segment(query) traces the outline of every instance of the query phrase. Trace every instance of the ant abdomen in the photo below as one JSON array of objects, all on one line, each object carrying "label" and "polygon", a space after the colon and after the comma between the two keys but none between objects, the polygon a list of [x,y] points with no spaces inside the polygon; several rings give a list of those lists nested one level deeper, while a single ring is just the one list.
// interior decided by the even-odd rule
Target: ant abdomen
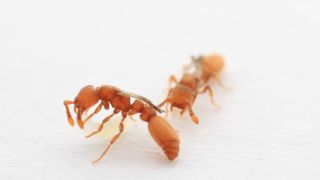
[{"label": "ant abdomen", "polygon": [[149,120],[148,124],[148,128],[151,135],[155,141],[162,149],[168,158],[169,160],[173,160],[178,156],[179,152],[179,147],[180,141],[178,136],[176,132],[168,122],[159,116],[154,116]]}]

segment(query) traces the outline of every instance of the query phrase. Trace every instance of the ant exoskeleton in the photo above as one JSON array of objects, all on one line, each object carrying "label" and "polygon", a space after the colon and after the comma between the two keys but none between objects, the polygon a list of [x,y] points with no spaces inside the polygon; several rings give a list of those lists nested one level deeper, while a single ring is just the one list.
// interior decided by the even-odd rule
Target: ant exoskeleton
[{"label": "ant exoskeleton", "polygon": [[[77,121],[79,126],[83,128],[85,123],[102,109],[102,107],[109,110],[110,105],[114,108],[113,113],[104,119],[97,130],[86,136],[90,137],[102,131],[104,125],[116,114],[121,113],[122,119],[119,125],[119,133],[112,138],[108,146],[99,158],[92,163],[96,163],[102,160],[112,145],[112,144],[116,142],[124,130],[124,122],[127,116],[131,116],[135,114],[139,113],[142,120],[148,123],[148,128],[151,135],[158,145],[161,146],[164,152],[167,156],[169,160],[174,160],[178,156],[180,140],[176,132],[168,122],[157,114],[157,112],[161,113],[162,111],[149,100],[147,98],[131,93],[123,91],[113,86],[104,85],[96,88],[92,86],[87,86],[81,89],[74,101],[64,101],[65,106],[69,123],[72,127],[74,124],[68,105],[74,104],[74,109],[77,114]],[[82,114],[100,101],[100,103],[92,114],[91,114],[82,122]],[[131,97],[136,98],[133,104],[130,101]]]},{"label": "ant exoskeleton", "polygon": [[[184,73],[182,77],[178,83],[176,76],[172,75],[169,80],[169,84],[174,83],[177,85],[170,89],[166,99],[158,105],[161,107],[166,104],[171,104],[171,112],[173,109],[173,107],[177,108],[181,110],[180,114],[182,115],[187,109],[192,120],[195,124],[199,124],[199,119],[194,113],[192,109],[192,105],[193,105],[198,94],[208,93],[211,99],[211,101],[216,107],[221,108],[215,102],[213,96],[214,96],[212,88],[207,84],[211,77],[213,77],[218,80],[222,86],[219,76],[224,64],[223,58],[217,55],[211,55],[211,56],[195,58],[192,56],[193,62],[184,68]],[[190,68],[195,68],[194,72],[190,73],[188,72]]]},{"label": "ant exoskeleton", "polygon": [[190,57],[192,58],[192,62],[187,66],[185,70],[186,70],[193,66],[196,70],[198,74],[201,84],[205,84],[209,82],[212,79],[216,81],[222,88],[227,89],[223,84],[220,77],[222,71],[225,65],[225,62],[223,57],[217,54],[211,54],[213,55],[195,57]]}]

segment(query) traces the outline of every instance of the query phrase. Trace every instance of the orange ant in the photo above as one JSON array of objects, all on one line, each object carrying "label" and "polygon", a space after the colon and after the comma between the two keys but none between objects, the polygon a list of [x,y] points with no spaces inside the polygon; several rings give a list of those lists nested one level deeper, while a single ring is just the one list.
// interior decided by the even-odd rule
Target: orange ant
[{"label": "orange ant", "polygon": [[[171,104],[171,112],[173,109],[173,107],[177,108],[181,110],[180,114],[182,115],[187,109],[192,120],[195,124],[199,124],[199,119],[194,113],[192,109],[192,105],[193,105],[198,94],[202,94],[207,92],[211,99],[212,104],[219,108],[221,108],[214,102],[214,95],[211,87],[207,84],[211,77],[215,77],[215,78],[219,79],[219,75],[223,67],[223,60],[220,56],[216,55],[211,55],[213,56],[195,58],[192,56],[193,62],[184,69],[184,73],[179,83],[177,79],[173,74],[169,80],[169,84],[174,83],[177,85],[170,89],[166,99],[161,103],[160,103],[158,107],[161,107],[166,104]],[[191,73],[187,72],[191,67],[195,67],[195,72]]]},{"label": "orange ant", "polygon": [[[148,123],[148,128],[151,135],[155,141],[163,150],[169,160],[174,160],[178,156],[180,140],[176,132],[168,122],[157,114],[157,112],[161,113],[163,111],[153,104],[151,101],[144,97],[131,93],[123,91],[113,86],[104,85],[96,88],[92,86],[87,86],[81,89],[74,101],[64,101],[69,124],[73,127],[74,123],[68,106],[74,103],[74,109],[77,114],[77,121],[80,128],[83,128],[85,123],[102,109],[102,107],[109,109],[111,105],[114,109],[112,114],[104,119],[97,130],[86,136],[88,138],[102,131],[104,125],[116,114],[121,113],[122,119],[119,125],[119,133],[114,136],[105,150],[99,158],[92,163],[96,163],[101,161],[111,147],[118,139],[124,130],[124,122],[127,116],[131,116],[139,113],[142,120]],[[90,114],[83,122],[81,118],[83,113],[99,102],[100,100],[100,103],[92,114]],[[132,97],[137,99],[131,105],[130,100],[131,96]]]},{"label": "orange ant", "polygon": [[217,54],[211,54],[213,55],[203,56],[199,56],[198,58],[192,57],[192,63],[188,65],[185,69],[185,71],[189,69],[190,67],[194,66],[198,72],[202,84],[208,83],[211,79],[215,80],[222,88],[227,89],[223,84],[220,78],[220,75],[225,65],[224,58],[221,56]]}]

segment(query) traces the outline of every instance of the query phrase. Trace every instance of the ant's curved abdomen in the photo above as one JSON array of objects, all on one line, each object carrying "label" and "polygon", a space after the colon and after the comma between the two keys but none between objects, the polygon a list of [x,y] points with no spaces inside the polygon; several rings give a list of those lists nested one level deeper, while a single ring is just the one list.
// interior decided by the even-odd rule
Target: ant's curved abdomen
[{"label": "ant's curved abdomen", "polygon": [[151,135],[155,141],[162,149],[167,156],[169,160],[173,160],[178,156],[180,147],[180,141],[178,136],[176,132],[168,122],[159,116],[154,116],[149,120],[148,124],[148,128]]}]

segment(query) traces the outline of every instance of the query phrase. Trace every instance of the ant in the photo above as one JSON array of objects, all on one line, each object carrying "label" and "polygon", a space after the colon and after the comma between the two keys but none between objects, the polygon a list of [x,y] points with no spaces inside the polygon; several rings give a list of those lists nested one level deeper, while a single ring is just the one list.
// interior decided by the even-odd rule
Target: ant
[{"label": "ant", "polygon": [[186,66],[184,70],[187,71],[190,67],[194,66],[198,72],[198,73],[203,84],[207,83],[212,79],[216,81],[222,88],[227,89],[222,82],[220,78],[220,75],[225,65],[224,58],[221,56],[217,54],[211,54],[213,55],[195,57],[192,56],[192,62],[188,65]]},{"label": "ant", "polygon": [[[180,114],[183,115],[187,109],[191,118],[191,119],[195,124],[199,124],[199,119],[194,113],[192,109],[192,105],[193,105],[198,94],[208,93],[211,99],[212,104],[218,108],[220,108],[220,106],[216,104],[214,100],[214,96],[212,88],[208,85],[208,81],[213,77],[217,79],[220,83],[218,84],[222,84],[219,78],[219,75],[224,65],[223,57],[216,55],[213,55],[205,57],[201,56],[197,58],[192,57],[193,60],[191,64],[187,65],[184,69],[184,72],[182,77],[179,82],[176,77],[172,74],[169,80],[169,86],[171,83],[175,83],[175,87],[171,88],[168,93],[167,98],[163,102],[158,105],[159,108],[166,104],[168,105],[171,104],[171,112],[173,109],[173,107],[177,108],[181,110]],[[195,68],[195,71],[191,73],[187,71],[192,67]]]},{"label": "ant", "polygon": [[[99,113],[102,108],[109,109],[111,104],[114,110],[112,114],[106,117],[102,122],[97,130],[86,136],[88,138],[102,131],[104,125],[116,114],[121,113],[122,119],[119,125],[119,132],[111,139],[110,143],[102,154],[97,160],[93,161],[94,164],[102,160],[110,148],[119,138],[124,130],[124,122],[127,116],[131,116],[139,113],[141,120],[147,122],[149,131],[154,140],[163,150],[169,160],[174,160],[178,156],[180,140],[176,132],[168,122],[156,114],[164,112],[152,103],[149,99],[135,94],[123,91],[113,86],[105,85],[95,88],[90,85],[81,89],[74,101],[64,101],[64,106],[65,106],[69,124],[74,127],[74,123],[68,106],[74,103],[74,110],[77,115],[77,120],[79,127],[83,129],[86,122],[96,114]],[[91,114],[82,122],[82,114],[100,101],[100,103],[92,114]],[[136,99],[131,105],[130,99],[131,97]]]}]

